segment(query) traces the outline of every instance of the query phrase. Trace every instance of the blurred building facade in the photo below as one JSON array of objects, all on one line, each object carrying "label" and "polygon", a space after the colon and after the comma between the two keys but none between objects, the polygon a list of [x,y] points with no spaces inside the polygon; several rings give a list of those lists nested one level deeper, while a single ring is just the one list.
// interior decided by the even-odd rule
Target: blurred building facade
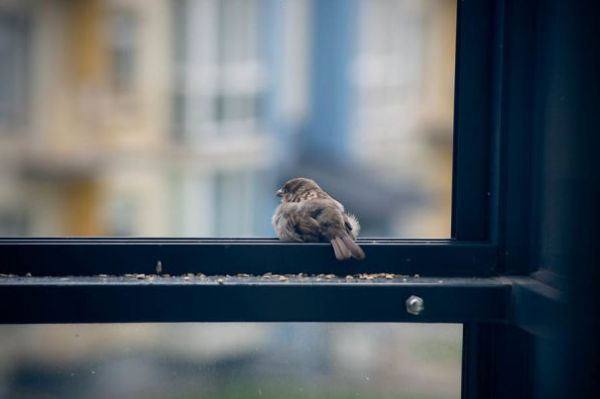
[{"label": "blurred building facade", "polygon": [[282,179],[303,173],[318,180],[364,219],[367,235],[444,237],[449,234],[455,2],[439,0],[416,2],[405,0],[301,0],[287,3],[274,0],[129,0],[25,1],[0,0],[0,235],[36,236],[272,236],[268,220],[275,204],[272,193]]}]

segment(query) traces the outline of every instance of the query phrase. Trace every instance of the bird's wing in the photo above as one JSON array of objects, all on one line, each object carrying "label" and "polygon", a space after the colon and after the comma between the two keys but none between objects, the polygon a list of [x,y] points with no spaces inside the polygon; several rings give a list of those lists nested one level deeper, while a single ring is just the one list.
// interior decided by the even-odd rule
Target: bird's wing
[{"label": "bird's wing", "polygon": [[273,225],[279,238],[285,241],[308,242],[318,242],[321,236],[319,223],[311,216],[310,209],[305,206],[305,203],[283,203],[277,210],[273,218]]},{"label": "bird's wing", "polygon": [[294,231],[297,235],[301,237],[303,242],[316,242],[320,240],[321,235],[321,231],[319,223],[315,219],[308,215],[296,214],[288,220],[289,225]]}]

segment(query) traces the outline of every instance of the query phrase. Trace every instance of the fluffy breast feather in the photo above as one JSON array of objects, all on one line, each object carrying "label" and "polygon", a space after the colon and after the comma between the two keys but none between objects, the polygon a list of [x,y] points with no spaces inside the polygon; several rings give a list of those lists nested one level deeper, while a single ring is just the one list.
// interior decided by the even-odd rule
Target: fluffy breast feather
[{"label": "fluffy breast feather", "polygon": [[350,232],[349,232],[353,240],[356,240],[359,234],[361,227],[359,222],[355,215],[347,213],[346,214],[346,220],[350,226],[351,227]]}]

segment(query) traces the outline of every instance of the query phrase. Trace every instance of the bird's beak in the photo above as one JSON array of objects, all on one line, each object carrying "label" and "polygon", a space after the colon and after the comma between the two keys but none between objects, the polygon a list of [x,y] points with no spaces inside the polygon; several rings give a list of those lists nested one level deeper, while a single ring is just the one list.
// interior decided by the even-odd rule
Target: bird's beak
[{"label": "bird's beak", "polygon": [[284,190],[280,189],[276,191],[276,196],[281,197],[283,197],[283,191]]}]

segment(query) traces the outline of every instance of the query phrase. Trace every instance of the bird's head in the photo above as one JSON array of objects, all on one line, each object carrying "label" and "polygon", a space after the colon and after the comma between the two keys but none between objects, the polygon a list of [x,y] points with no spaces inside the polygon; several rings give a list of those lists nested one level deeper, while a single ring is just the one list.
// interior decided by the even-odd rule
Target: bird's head
[{"label": "bird's head", "polygon": [[322,192],[322,190],[316,182],[312,180],[307,178],[300,177],[288,180],[278,191],[277,189],[276,195],[282,198],[282,202],[297,202],[303,199],[307,199],[306,196],[312,192]]}]

